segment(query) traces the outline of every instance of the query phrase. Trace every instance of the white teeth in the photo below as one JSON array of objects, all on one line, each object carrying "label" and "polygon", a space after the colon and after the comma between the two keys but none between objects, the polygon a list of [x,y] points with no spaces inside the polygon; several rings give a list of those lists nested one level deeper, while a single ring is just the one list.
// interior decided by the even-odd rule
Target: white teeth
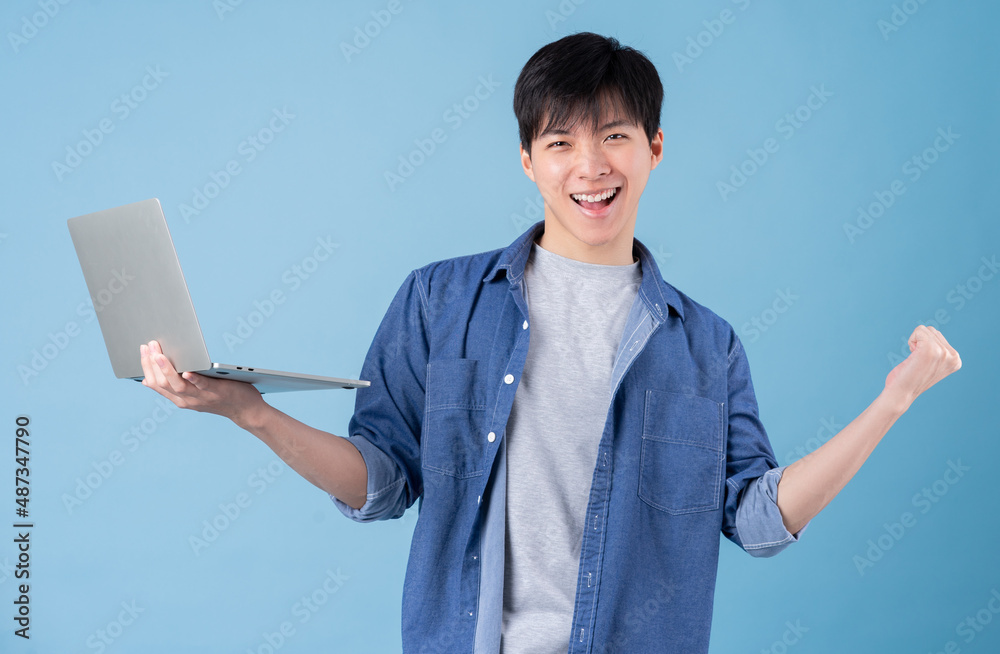
[{"label": "white teeth", "polygon": [[572,194],[571,196],[574,200],[581,201],[591,202],[591,203],[607,199],[615,195],[616,189],[612,188],[604,191],[598,194],[589,195],[585,194]]}]

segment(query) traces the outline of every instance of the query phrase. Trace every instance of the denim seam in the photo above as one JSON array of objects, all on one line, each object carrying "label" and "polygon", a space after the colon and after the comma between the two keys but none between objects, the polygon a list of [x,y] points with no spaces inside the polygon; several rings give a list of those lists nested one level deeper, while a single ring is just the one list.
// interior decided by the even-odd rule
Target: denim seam
[{"label": "denim seam", "polygon": [[744,549],[748,550],[752,550],[761,549],[778,545],[786,543],[794,540],[794,536],[790,535],[782,539],[783,540],[747,545],[749,544],[744,543],[743,545]]},{"label": "denim seam", "polygon": [[659,437],[649,434],[643,433],[641,437],[642,439],[655,442],[685,445],[709,450],[713,452],[722,453],[724,450],[720,447],[711,446],[701,442],[681,439],[668,437]]},{"label": "denim seam", "polygon": [[739,338],[734,334],[734,345],[727,358],[727,366],[731,366],[738,352],[743,350],[742,344]]},{"label": "denim seam", "polygon": [[485,411],[487,405],[485,404],[450,403],[448,404],[443,404],[426,407],[425,412],[429,413],[434,411],[452,409],[463,409],[473,411]]},{"label": "denim seam", "polygon": [[366,500],[373,501],[378,499],[390,491],[394,490],[399,486],[405,483],[405,478],[402,477],[384,487],[381,489],[366,495]]},{"label": "denim seam", "polygon": [[457,479],[469,479],[483,476],[484,470],[473,471],[469,472],[458,472],[427,464],[423,464],[423,469],[439,473]]},{"label": "denim seam", "polygon": [[421,271],[418,269],[413,271],[414,276],[416,283],[417,292],[421,307],[421,317],[425,333],[428,331],[427,319],[427,315],[429,300],[426,296],[421,277]]}]

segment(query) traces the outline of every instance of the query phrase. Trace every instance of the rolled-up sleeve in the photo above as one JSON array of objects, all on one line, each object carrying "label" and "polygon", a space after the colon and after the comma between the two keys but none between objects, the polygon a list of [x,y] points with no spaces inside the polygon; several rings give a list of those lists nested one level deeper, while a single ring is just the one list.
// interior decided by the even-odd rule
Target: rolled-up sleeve
[{"label": "rolled-up sleeve", "polygon": [[336,498],[332,498],[339,509],[351,519],[363,522],[400,517],[422,493],[420,435],[425,403],[425,384],[428,353],[425,318],[425,298],[417,271],[410,274],[394,298],[374,338],[362,368],[362,378],[370,380],[371,386],[357,390],[355,410],[349,425],[349,439],[361,454],[367,468],[366,503],[359,509],[354,509]]},{"label": "rolled-up sleeve", "polygon": [[405,499],[406,495],[404,487],[406,480],[399,472],[397,466],[387,455],[361,435],[356,435],[349,438],[350,442],[360,451],[367,469],[366,503],[359,509],[355,509],[330,494],[335,504],[347,517],[359,522],[366,522],[397,517],[406,510]]},{"label": "rolled-up sleeve", "polygon": [[780,552],[793,542],[797,542],[806,527],[793,535],[785,528],[781,514],[777,505],[777,487],[786,466],[782,466],[768,471],[761,477],[750,482],[746,487],[739,501],[736,516],[736,524],[743,549],[755,557],[770,557]]}]

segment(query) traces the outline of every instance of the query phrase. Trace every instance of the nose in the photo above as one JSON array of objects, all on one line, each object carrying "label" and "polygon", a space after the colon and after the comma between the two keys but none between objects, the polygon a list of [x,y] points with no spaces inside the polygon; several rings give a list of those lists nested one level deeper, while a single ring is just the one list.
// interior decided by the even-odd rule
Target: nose
[{"label": "nose", "polygon": [[599,145],[589,144],[582,144],[576,150],[577,156],[575,161],[577,172],[580,178],[587,179],[595,179],[610,173],[611,167],[605,152]]}]

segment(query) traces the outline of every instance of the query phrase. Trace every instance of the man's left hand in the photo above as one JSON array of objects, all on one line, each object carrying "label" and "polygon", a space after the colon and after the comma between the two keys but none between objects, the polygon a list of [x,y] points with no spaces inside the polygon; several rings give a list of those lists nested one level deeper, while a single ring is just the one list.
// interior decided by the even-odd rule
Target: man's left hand
[{"label": "man's left hand", "polygon": [[898,400],[905,411],[916,397],[942,379],[961,368],[960,356],[939,331],[932,326],[918,325],[908,339],[910,353],[907,358],[892,369],[886,379],[884,393]]}]

